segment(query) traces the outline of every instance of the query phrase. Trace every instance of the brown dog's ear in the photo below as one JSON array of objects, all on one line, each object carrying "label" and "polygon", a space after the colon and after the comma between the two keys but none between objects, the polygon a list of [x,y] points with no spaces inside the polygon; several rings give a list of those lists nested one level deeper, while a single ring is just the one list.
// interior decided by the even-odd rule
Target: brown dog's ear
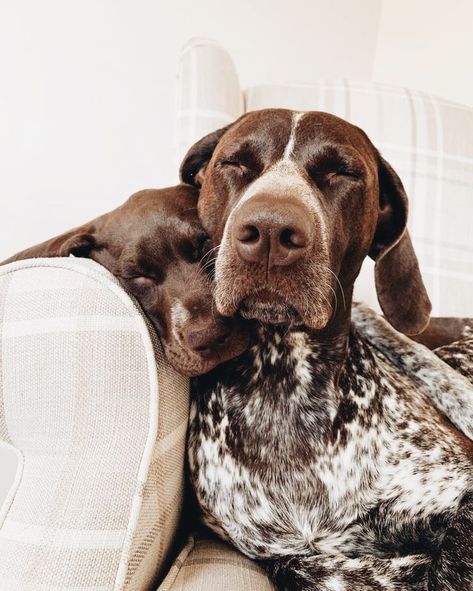
[{"label": "brown dog's ear", "polygon": [[180,168],[180,178],[183,182],[201,188],[206,168],[218,143],[222,137],[231,126],[231,124],[211,133],[201,139],[190,148],[185,156]]},{"label": "brown dog's ear", "polygon": [[49,240],[20,252],[2,263],[6,263],[29,258],[50,257],[66,257],[72,254],[78,257],[89,258],[92,250],[97,247],[95,235],[95,228],[93,224],[86,224],[86,225],[76,228]]},{"label": "brown dog's ear", "polygon": [[414,335],[423,331],[429,322],[431,306],[421,275],[416,256],[407,229],[408,200],[401,180],[389,164],[379,155],[378,171],[379,187],[379,210],[377,227],[369,254],[375,261],[375,281],[378,300],[385,316],[395,329],[409,335]]}]

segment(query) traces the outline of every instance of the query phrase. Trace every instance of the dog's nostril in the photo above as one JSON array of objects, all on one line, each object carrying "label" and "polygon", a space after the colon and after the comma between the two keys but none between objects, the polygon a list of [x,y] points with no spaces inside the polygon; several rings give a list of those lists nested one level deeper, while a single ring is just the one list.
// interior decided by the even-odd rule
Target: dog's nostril
[{"label": "dog's nostril", "polygon": [[240,242],[249,243],[254,243],[258,241],[260,237],[260,233],[257,227],[253,225],[244,225],[239,227],[237,233],[237,238]]},{"label": "dog's nostril", "polygon": [[279,241],[281,245],[287,248],[300,248],[301,246],[305,246],[305,242],[304,237],[299,234],[291,228],[286,228],[280,233],[279,237]]},{"label": "dog's nostril", "polygon": [[229,335],[223,335],[217,339],[217,344],[219,345],[223,345],[227,342],[228,338]]},{"label": "dog's nostril", "polygon": [[209,347],[205,345],[201,345],[201,346],[194,347],[194,350],[197,352],[201,353],[208,352],[210,351]]},{"label": "dog's nostril", "polygon": [[307,239],[305,235],[291,228],[286,228],[280,233],[279,240],[282,246],[289,249],[297,248],[301,248],[305,247],[307,243]]}]

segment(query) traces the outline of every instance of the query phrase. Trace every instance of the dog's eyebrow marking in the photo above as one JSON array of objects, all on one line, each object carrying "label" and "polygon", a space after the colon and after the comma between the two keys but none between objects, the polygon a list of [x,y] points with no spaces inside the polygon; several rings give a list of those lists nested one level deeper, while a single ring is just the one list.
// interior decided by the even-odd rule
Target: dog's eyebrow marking
[{"label": "dog's eyebrow marking", "polygon": [[296,133],[297,128],[300,121],[305,114],[305,112],[297,112],[292,115],[292,124],[290,136],[287,144],[285,148],[282,160],[285,161],[289,160],[293,151],[295,145]]}]

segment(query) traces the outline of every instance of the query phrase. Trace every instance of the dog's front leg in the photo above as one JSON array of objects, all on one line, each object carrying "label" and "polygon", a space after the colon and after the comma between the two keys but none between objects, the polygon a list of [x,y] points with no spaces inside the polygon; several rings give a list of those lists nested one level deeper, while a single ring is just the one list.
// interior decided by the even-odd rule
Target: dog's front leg
[{"label": "dog's front leg", "polygon": [[429,574],[428,591],[470,591],[473,587],[473,493],[468,493],[465,497],[444,536],[437,556],[432,563]]},{"label": "dog's front leg", "polygon": [[386,559],[369,555],[357,558],[348,558],[342,554],[320,555],[309,556],[292,556],[264,562],[263,566],[279,591],[363,591],[427,591],[427,576],[431,562],[430,556],[422,555],[412,555]]}]

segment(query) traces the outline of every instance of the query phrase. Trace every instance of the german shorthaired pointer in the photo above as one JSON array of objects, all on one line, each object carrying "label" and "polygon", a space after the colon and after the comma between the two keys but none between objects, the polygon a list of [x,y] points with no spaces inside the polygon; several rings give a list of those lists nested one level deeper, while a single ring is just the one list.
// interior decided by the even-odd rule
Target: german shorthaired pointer
[{"label": "german shorthaired pointer", "polygon": [[[352,286],[366,255],[374,259],[376,287],[381,307],[392,326],[406,334],[420,333],[429,322],[430,304],[406,227],[407,198],[400,179],[361,130],[335,116],[318,112],[299,113],[286,110],[265,110],[244,115],[236,122],[202,139],[190,149],[181,167],[182,180],[201,188],[198,206],[201,221],[218,249],[215,269],[217,310],[226,317],[238,313],[254,324],[254,337],[247,352],[197,380],[191,414],[189,450],[190,474],[206,525],[247,555],[260,561],[280,589],[328,591],[467,591],[473,582],[473,443],[434,407],[425,394],[364,338],[351,322]],[[449,363],[456,359],[471,381],[472,340],[466,337],[455,353],[439,351]]]},{"label": "german shorthaired pointer", "polygon": [[248,341],[241,324],[220,316],[212,307],[212,283],[201,262],[208,252],[209,241],[200,224],[196,210],[198,191],[193,187],[182,185],[172,188],[142,191],[132,196],[120,207],[92,221],[48,241],[19,253],[4,262],[35,257],[79,256],[93,259],[104,266],[119,279],[126,289],[137,298],[160,335],[168,359],[177,370],[187,375],[197,375],[210,370],[218,364],[239,354],[246,348]]}]

